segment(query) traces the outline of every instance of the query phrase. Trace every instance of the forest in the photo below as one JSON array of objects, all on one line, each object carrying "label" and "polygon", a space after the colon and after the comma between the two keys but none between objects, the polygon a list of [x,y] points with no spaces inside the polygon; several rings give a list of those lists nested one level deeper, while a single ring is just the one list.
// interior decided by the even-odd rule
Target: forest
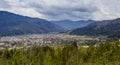
[{"label": "forest", "polygon": [[105,41],[107,42],[103,42],[96,45],[92,44],[89,45],[89,47],[83,47],[83,45],[77,45],[77,43],[76,42],[72,42],[66,43],[66,45],[47,46],[35,46],[35,45],[27,49],[15,49],[11,50],[5,49],[7,50],[1,50],[0,53],[0,65],[120,65],[120,43],[118,40],[117,42],[113,41]]}]

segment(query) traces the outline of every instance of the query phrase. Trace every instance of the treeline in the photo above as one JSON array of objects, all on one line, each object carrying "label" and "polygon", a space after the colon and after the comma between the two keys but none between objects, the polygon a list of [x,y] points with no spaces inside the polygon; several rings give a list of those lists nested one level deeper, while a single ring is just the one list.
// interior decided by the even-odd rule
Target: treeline
[{"label": "treeline", "polygon": [[52,47],[48,46],[41,46],[43,47],[34,46],[28,49],[23,49],[15,50],[17,49],[12,50],[8,50],[0,51],[0,65],[120,65],[120,46],[118,42],[106,42],[99,44],[95,46],[96,45],[91,45],[88,47],[87,48],[82,46],[77,46],[77,43],[75,42],[71,42],[73,43],[69,43],[64,46],[60,45]]}]

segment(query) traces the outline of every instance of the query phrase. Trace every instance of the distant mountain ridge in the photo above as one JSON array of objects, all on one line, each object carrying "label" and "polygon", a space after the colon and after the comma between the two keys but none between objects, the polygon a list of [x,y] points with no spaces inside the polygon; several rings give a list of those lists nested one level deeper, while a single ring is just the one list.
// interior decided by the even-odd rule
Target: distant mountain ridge
[{"label": "distant mountain ridge", "polygon": [[56,32],[60,32],[65,30],[61,27],[57,25],[46,20],[37,18],[33,18],[29,17],[16,14],[5,11],[0,11],[0,36],[14,35],[29,34],[34,34],[43,33]]},{"label": "distant mountain ridge", "polygon": [[70,34],[77,35],[85,35],[94,36],[98,35],[96,36],[101,35],[112,37],[120,37],[120,18],[117,19],[111,20],[106,20],[93,23],[86,26],[85,27],[76,29],[70,32]]},{"label": "distant mountain ridge", "polygon": [[77,21],[67,20],[62,20],[60,21],[51,21],[54,23],[68,30],[73,30],[74,29],[83,27],[91,23],[96,22],[92,20],[81,20]]}]

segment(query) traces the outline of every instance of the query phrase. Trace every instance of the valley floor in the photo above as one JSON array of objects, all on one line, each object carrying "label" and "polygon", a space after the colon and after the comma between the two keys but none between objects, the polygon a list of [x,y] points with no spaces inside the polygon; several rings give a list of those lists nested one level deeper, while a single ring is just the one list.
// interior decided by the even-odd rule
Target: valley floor
[{"label": "valley floor", "polygon": [[94,37],[80,36],[73,35],[63,34],[34,34],[30,35],[25,35],[13,36],[9,36],[1,37],[0,40],[0,48],[1,50],[7,48],[12,49],[17,48],[15,49],[28,48],[34,45],[42,46],[45,45],[50,45],[54,46],[55,45],[67,43],[72,41],[76,41],[78,44],[82,44],[86,43],[84,44],[88,43],[87,44],[91,41],[99,41],[99,38]]}]

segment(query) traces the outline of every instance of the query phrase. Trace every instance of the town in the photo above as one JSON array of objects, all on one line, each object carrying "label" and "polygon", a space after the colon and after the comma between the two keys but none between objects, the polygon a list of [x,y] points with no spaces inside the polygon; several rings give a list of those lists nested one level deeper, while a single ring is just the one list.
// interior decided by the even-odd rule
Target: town
[{"label": "town", "polygon": [[71,35],[65,34],[33,34],[29,35],[25,35],[11,36],[5,36],[0,38],[0,50],[7,48],[10,49],[15,49],[28,48],[34,45],[41,46],[46,45],[50,45],[63,44],[67,42],[74,41],[75,41],[80,44],[83,43],[84,43],[90,40],[99,40],[99,38],[95,38],[82,36]]}]

